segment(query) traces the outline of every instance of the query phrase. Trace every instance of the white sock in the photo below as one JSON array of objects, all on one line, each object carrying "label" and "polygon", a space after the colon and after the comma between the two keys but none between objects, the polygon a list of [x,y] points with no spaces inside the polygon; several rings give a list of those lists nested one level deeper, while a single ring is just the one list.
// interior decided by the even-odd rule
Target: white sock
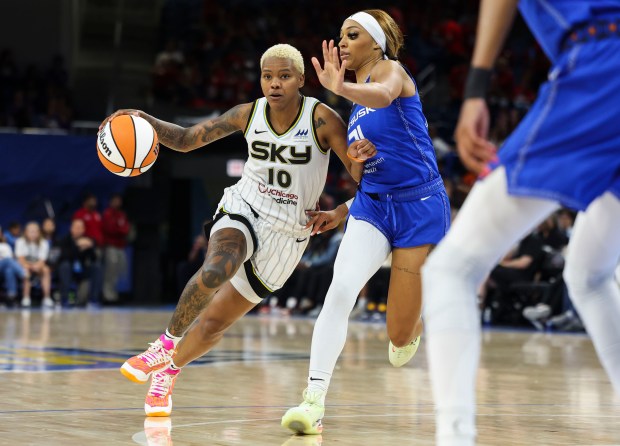
[{"label": "white sock", "polygon": [[331,373],[321,371],[317,370],[311,370],[308,379],[308,391],[313,392],[318,392],[322,393],[321,404],[324,405],[325,403],[325,397],[330,383],[331,377]]},{"label": "white sock", "polygon": [[170,333],[168,329],[166,329],[165,333],[165,337],[171,340],[172,340],[173,343],[175,348],[176,348],[178,343],[182,338],[184,336],[175,336]]},{"label": "white sock", "polygon": [[171,360],[169,364],[169,368],[176,371],[177,370],[181,370],[182,368],[183,367],[179,367],[174,364],[173,360]]}]

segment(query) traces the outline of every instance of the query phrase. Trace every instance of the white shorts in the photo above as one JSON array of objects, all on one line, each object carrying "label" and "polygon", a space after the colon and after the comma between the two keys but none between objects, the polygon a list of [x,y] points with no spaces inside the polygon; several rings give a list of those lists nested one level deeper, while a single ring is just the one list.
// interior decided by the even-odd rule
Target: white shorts
[{"label": "white shorts", "polygon": [[231,279],[231,283],[240,294],[252,303],[260,303],[263,299],[274,291],[281,288],[293,272],[300,260],[310,239],[309,230],[303,235],[275,231],[270,223],[264,219],[248,204],[234,188],[227,188],[212,222],[205,227],[205,234],[208,238],[218,230],[225,228],[233,228],[241,230],[245,234],[247,245],[247,254],[243,265]]}]

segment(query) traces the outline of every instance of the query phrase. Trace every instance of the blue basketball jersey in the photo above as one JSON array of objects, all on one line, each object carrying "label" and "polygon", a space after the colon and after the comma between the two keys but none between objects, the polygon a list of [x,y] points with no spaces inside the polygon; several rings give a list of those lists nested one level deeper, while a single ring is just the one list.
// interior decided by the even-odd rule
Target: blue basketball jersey
[{"label": "blue basketball jersey", "polygon": [[365,162],[361,190],[370,193],[381,193],[418,186],[438,178],[439,174],[432,142],[428,134],[427,124],[417,90],[415,95],[407,98],[397,98],[386,108],[371,108],[354,104],[349,120],[348,129],[348,141],[350,145],[354,140],[367,139],[374,143],[378,152],[376,156]]},{"label": "blue basketball jersey", "polygon": [[620,13],[620,0],[536,0],[520,0],[519,5],[520,12],[534,35],[551,61],[555,62],[561,52],[561,43],[569,31],[577,25],[594,21],[618,17]]},{"label": "blue basketball jersey", "polygon": [[[548,80],[540,88],[537,99],[517,128],[506,140],[498,152],[500,163],[505,166],[508,182],[508,192],[512,195],[534,197],[553,200],[580,211],[587,209],[590,203],[609,190],[620,198],[620,138],[618,105],[620,98],[620,39],[614,30],[620,25],[620,0],[521,0],[520,9],[536,37],[553,61]],[[562,45],[566,38],[571,38],[567,45]]]}]

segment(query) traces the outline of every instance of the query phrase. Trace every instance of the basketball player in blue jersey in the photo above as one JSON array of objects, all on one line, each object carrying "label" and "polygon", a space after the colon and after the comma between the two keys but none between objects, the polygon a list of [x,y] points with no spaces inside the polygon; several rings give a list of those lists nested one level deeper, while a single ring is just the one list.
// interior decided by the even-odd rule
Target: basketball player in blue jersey
[{"label": "basketball player in blue jersey", "polygon": [[[620,256],[620,71],[620,0],[482,0],[472,64],[465,89],[465,97],[455,135],[461,159],[472,170],[484,176],[471,191],[454,225],[423,267],[425,312],[430,370],[437,415],[436,436],[438,446],[467,446],[475,444],[475,381],[480,352],[480,328],[475,289],[508,248],[561,205],[579,210],[569,246],[564,275],[570,295],[593,341],[595,348],[616,392],[620,394],[620,290],[613,280],[613,272]],[[494,149],[487,140],[489,113],[484,99],[493,65],[517,9],[552,62],[547,83],[543,84],[532,108],[495,156]]]},{"label": "basketball player in blue jersey", "polygon": [[[348,318],[360,291],[392,252],[391,274],[387,303],[387,330],[390,340],[388,352],[390,362],[396,367],[404,366],[416,353],[423,327],[420,317],[422,309],[420,269],[430,251],[443,237],[449,226],[449,202],[438,169],[416,85],[410,73],[396,59],[403,42],[403,35],[394,20],[382,10],[368,10],[351,15],[342,25],[339,45],[340,57],[333,41],[323,43],[324,67],[314,57],[312,61],[323,87],[353,102],[348,128],[349,142],[367,138],[376,145],[378,155],[364,163],[364,174],[357,193],[350,208],[346,231],[335,262],[333,279],[314,330],[307,388],[301,405],[291,409],[283,416],[282,425],[298,433],[317,434],[321,432],[325,397],[337,359],[346,341]],[[314,231],[325,230],[347,216],[347,206],[341,205],[336,211],[315,215]],[[343,82],[346,69],[355,71],[356,83]]]},{"label": "basketball player in blue jersey", "polygon": [[[180,368],[211,350],[220,340],[227,329],[271,293],[281,287],[296,267],[308,242],[311,230],[306,212],[315,208],[325,184],[330,148],[334,150],[356,181],[361,180],[362,163],[349,159],[345,124],[334,111],[313,98],[301,96],[299,89],[304,85],[304,65],[301,53],[290,45],[279,44],[269,48],[260,59],[262,97],[252,103],[238,105],[219,117],[204,121],[190,128],[184,128],[157,119],[141,111],[121,110],[111,116],[130,113],[143,117],[154,127],[162,144],[178,152],[189,152],[238,131],[242,131],[248,144],[248,157],[241,180],[225,190],[212,224],[204,229],[209,241],[204,265],[187,283],[165,333],[152,343],[148,350],[125,361],[120,371],[130,380],[144,384],[152,374],[151,385],[145,401],[145,413],[150,416],[168,416],[172,409],[172,389]],[[363,159],[374,156],[376,152],[374,145],[366,140],[351,142],[351,156]]]}]

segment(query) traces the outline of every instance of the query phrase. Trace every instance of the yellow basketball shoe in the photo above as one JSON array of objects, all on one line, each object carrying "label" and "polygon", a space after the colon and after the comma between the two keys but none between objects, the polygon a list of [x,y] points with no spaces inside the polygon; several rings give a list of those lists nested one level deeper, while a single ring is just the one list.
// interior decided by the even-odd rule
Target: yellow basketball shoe
[{"label": "yellow basketball shoe", "polygon": [[146,383],[152,372],[162,369],[168,365],[172,356],[175,352],[173,340],[167,339],[163,333],[155,342],[150,343],[150,347],[144,352],[129,359],[121,366],[120,371],[127,379],[137,383]]},{"label": "yellow basketball shoe", "polygon": [[172,369],[169,367],[162,371],[154,372],[152,376],[151,384],[145,400],[145,412],[148,417],[166,417],[171,414],[172,406],[172,392],[176,378],[180,372],[180,369]]},{"label": "yellow basketball shoe", "polygon": [[421,337],[419,336],[409,344],[403,347],[395,347],[390,340],[389,347],[389,360],[391,364],[395,367],[401,367],[410,361],[413,357],[417,351],[420,341]]},{"label": "yellow basketball shoe", "polygon": [[325,410],[323,403],[325,392],[319,391],[310,391],[306,388],[303,393],[304,400],[299,406],[289,409],[282,418],[281,426],[300,434],[313,435],[320,434],[323,430],[322,420]]}]

